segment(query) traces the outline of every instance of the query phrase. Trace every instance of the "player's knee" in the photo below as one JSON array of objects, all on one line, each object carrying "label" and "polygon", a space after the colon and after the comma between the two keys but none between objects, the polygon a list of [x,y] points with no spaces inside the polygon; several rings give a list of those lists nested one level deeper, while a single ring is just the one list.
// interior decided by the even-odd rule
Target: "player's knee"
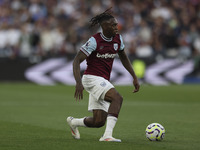
[{"label": "player's knee", "polygon": [[123,101],[123,97],[119,94],[116,99],[120,105],[121,105]]},{"label": "player's knee", "polygon": [[95,120],[94,125],[96,128],[99,128],[104,126],[105,125],[105,121],[103,120]]}]

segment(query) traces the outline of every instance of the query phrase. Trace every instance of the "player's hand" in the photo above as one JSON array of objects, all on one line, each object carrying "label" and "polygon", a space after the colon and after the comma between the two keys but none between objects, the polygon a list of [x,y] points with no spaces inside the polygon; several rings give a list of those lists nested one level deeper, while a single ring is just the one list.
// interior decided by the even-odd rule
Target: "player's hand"
[{"label": "player's hand", "polygon": [[133,84],[135,88],[133,92],[134,93],[138,92],[140,87],[139,81],[136,79],[134,79]]},{"label": "player's hand", "polygon": [[76,85],[75,89],[76,87],[74,97],[76,100],[76,102],[78,98],[79,102],[82,98],[83,100],[83,92],[84,88],[82,84],[80,83],[81,84],[76,84]]}]

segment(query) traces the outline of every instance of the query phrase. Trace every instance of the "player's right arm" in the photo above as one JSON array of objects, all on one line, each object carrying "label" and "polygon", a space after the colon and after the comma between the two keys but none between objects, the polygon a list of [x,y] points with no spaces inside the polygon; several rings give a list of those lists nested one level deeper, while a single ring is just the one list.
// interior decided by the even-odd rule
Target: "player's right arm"
[{"label": "player's right arm", "polygon": [[83,92],[84,88],[81,81],[80,66],[80,64],[88,57],[81,51],[79,51],[75,57],[73,63],[73,72],[76,83],[76,87],[74,97],[74,98],[81,100],[79,99],[83,99]]},{"label": "player's right arm", "polygon": [[76,81],[76,87],[74,97],[77,99],[75,100],[79,99],[79,100],[83,98],[83,90],[84,88],[81,81],[80,66],[80,65],[92,52],[92,51],[96,50],[97,45],[96,41],[94,37],[91,37],[80,49],[80,50],[75,57],[73,64],[73,71],[74,77]]}]

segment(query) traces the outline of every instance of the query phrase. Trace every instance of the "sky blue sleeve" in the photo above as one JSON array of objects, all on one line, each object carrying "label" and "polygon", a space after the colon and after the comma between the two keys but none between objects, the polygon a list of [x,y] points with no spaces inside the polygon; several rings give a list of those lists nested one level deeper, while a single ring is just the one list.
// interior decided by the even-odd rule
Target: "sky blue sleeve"
[{"label": "sky blue sleeve", "polygon": [[92,37],[82,46],[81,46],[80,50],[88,56],[94,51],[96,50],[97,45],[96,41],[94,37]]},{"label": "sky blue sleeve", "polygon": [[123,42],[122,36],[120,34],[120,37],[121,45],[119,50],[124,50],[125,46]]}]

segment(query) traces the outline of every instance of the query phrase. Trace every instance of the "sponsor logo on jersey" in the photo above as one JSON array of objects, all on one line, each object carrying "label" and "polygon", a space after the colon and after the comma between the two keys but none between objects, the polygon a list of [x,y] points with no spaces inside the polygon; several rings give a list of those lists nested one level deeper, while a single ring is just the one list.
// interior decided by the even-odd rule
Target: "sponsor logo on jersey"
[{"label": "sponsor logo on jersey", "polygon": [[111,58],[115,58],[116,54],[108,54],[110,53],[101,54],[97,53],[96,57],[99,58],[106,58],[104,59]]},{"label": "sponsor logo on jersey", "polygon": [[116,50],[118,49],[118,44],[116,43],[115,42],[113,46],[115,51]]}]

